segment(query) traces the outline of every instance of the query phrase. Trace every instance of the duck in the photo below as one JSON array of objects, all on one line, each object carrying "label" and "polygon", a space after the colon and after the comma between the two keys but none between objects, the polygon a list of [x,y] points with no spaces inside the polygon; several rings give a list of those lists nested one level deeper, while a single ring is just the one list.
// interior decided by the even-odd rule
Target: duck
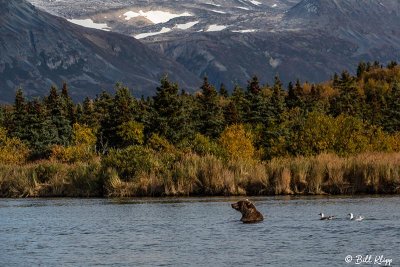
[{"label": "duck", "polygon": [[364,217],[360,215],[356,217],[354,217],[353,213],[349,213],[348,215],[350,216],[350,220],[358,221],[362,221],[365,217]]},{"label": "duck", "polygon": [[321,214],[317,214],[321,216],[320,219],[321,220],[330,220],[334,219],[334,216],[325,216],[324,213],[319,213]]}]

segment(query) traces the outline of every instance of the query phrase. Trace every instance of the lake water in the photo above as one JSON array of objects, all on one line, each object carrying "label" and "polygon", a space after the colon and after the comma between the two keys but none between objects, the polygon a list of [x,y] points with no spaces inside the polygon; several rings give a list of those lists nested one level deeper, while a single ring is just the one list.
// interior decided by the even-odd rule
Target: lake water
[{"label": "lake water", "polygon": [[[383,255],[384,258],[392,260],[391,266],[400,266],[400,197],[395,196],[381,197],[277,197],[251,198],[261,212],[266,216],[266,220],[258,224],[246,225],[239,222],[241,215],[229,205],[240,198],[143,199],[116,200],[94,199],[40,199],[14,200],[0,199],[0,266],[265,266],[385,266],[374,264],[375,256]],[[367,217],[364,221],[358,222],[346,220],[346,215],[351,212]],[[372,256],[372,263],[355,264],[357,255]],[[319,221],[319,212],[338,216],[338,219],[330,221]],[[353,256],[353,261],[348,264],[344,262],[347,255]]]}]

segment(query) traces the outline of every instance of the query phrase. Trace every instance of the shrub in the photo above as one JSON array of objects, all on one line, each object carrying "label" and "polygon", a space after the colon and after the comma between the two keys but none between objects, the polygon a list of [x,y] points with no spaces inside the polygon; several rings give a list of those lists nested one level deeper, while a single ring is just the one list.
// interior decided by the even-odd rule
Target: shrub
[{"label": "shrub", "polygon": [[5,164],[20,164],[25,163],[29,154],[29,150],[27,146],[20,140],[18,138],[12,137],[11,138],[7,137],[7,132],[4,128],[0,127],[0,163]]},{"label": "shrub", "polygon": [[68,163],[83,162],[87,162],[91,161],[96,157],[95,148],[96,140],[96,136],[94,132],[91,128],[77,124],[74,124],[73,129],[73,140],[72,145],[67,147],[59,145],[54,145],[51,150],[51,155],[50,160]]},{"label": "shrub", "polygon": [[218,146],[219,145],[210,139],[210,138],[199,133],[197,133],[191,145],[193,152],[194,152],[199,155],[205,156],[206,155],[214,155],[218,157],[222,157],[224,153],[223,154],[222,148]]},{"label": "shrub", "polygon": [[102,165],[103,169],[112,168],[116,170],[119,176],[122,180],[127,181],[135,179],[137,174],[143,172],[148,173],[151,171],[156,170],[160,168],[160,164],[153,150],[142,146],[128,146],[127,148],[121,149],[111,149],[108,155],[102,159]]}]

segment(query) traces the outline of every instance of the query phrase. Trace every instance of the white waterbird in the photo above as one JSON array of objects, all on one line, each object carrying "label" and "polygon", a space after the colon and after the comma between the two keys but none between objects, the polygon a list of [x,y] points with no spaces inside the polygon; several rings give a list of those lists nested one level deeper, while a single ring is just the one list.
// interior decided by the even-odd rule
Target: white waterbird
[{"label": "white waterbird", "polygon": [[324,213],[319,213],[321,214],[317,214],[321,216],[320,219],[321,220],[330,220],[334,219],[334,216],[329,215],[331,216],[325,216]]},{"label": "white waterbird", "polygon": [[350,216],[350,220],[358,221],[362,221],[365,217],[361,216],[361,215],[354,217],[353,213],[349,213],[351,214],[347,214]]}]

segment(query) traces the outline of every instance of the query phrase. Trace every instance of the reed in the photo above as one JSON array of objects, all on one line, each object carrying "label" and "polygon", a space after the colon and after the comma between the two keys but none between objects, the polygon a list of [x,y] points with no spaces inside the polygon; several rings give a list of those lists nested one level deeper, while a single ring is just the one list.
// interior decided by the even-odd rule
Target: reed
[{"label": "reed", "polygon": [[69,164],[51,161],[44,161],[20,165],[0,165],[0,197],[111,197],[212,196],[255,195],[321,194],[400,194],[400,153],[366,153],[348,157],[342,157],[332,154],[325,154],[309,157],[279,158],[264,162],[252,160],[224,160],[212,155],[201,156],[193,153],[188,153],[173,157],[166,162],[161,154],[152,156],[154,161],[153,168],[142,168],[138,165],[131,176],[122,178],[116,169],[108,166],[103,166],[99,160],[86,163],[77,163]]},{"label": "reed", "polygon": [[290,170],[290,159],[283,159],[277,158],[279,159],[274,159],[267,163],[267,167],[271,183],[270,192],[268,193],[276,195],[289,194],[293,194],[293,190],[291,188],[291,184],[292,174]]},{"label": "reed", "polygon": [[49,161],[44,161],[23,165],[0,165],[0,197],[94,197],[103,195],[102,190],[103,187],[100,172],[100,165],[98,162],[90,163],[83,163],[67,164]]}]

